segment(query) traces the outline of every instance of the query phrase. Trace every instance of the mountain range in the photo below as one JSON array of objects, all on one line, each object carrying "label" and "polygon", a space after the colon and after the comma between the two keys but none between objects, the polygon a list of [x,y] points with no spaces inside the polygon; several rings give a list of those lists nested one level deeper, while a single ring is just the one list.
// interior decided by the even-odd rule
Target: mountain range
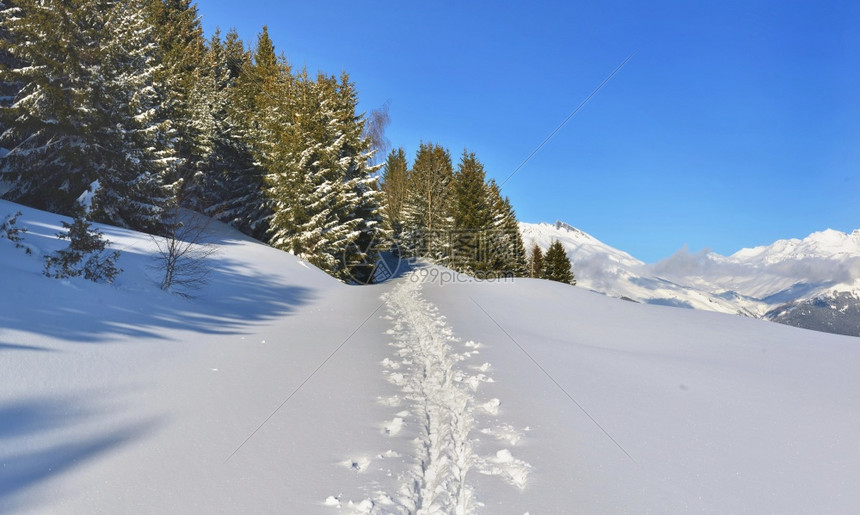
[{"label": "mountain range", "polygon": [[612,247],[576,228],[560,221],[555,223],[519,223],[526,249],[536,244],[546,250],[554,239],[561,242],[571,260],[578,285],[600,293],[637,302],[738,314],[810,329],[860,337],[860,228],[849,234],[830,229],[814,233],[802,239],[779,240],[770,245],[743,249],[727,257],[707,250],[692,254],[686,247],[656,264],[646,264],[627,253]]}]

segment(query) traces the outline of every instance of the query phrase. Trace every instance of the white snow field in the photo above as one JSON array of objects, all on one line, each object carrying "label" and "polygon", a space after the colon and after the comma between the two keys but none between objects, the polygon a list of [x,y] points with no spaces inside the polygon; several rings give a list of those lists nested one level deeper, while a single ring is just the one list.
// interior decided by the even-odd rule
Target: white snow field
[{"label": "white snow field", "polygon": [[103,231],[121,253],[122,273],[113,285],[44,278],[41,257],[59,247],[60,217],[0,201],[0,220],[19,209],[31,256],[0,238],[3,285],[0,307],[0,513],[296,513],[685,513],[854,513],[860,505],[860,350],[856,338],[814,332],[737,316],[624,302],[579,288],[537,280],[478,282],[426,264],[384,284],[362,287],[344,286],[294,257],[254,242],[220,224],[213,224],[212,281],[191,300],[158,290],[159,274],[150,268],[155,246],[146,235],[104,226]]}]

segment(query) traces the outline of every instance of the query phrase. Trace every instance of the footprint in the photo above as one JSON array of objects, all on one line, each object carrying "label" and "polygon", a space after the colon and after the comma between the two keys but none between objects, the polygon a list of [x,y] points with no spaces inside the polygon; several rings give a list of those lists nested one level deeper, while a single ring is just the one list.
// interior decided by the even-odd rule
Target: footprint
[{"label": "footprint", "polygon": [[491,383],[495,381],[492,378],[487,376],[484,374],[477,374],[479,375],[469,377],[465,381],[472,391],[477,391],[478,387],[482,382],[486,382]]},{"label": "footprint", "polygon": [[389,421],[384,424],[384,434],[391,436],[397,435],[401,430],[403,426],[403,418],[399,417],[396,417],[390,421]]},{"label": "footprint", "polygon": [[491,436],[500,441],[504,441],[512,445],[517,445],[523,436],[521,433],[512,426],[508,424],[503,424],[496,427],[481,429],[481,433]]},{"label": "footprint", "polygon": [[527,484],[531,466],[527,463],[514,457],[508,449],[502,449],[496,453],[494,457],[485,458],[483,463],[479,464],[479,472],[488,475],[499,476],[512,485],[520,489],[524,489]]},{"label": "footprint", "polygon": [[358,473],[364,472],[369,466],[372,460],[367,457],[358,457],[358,458],[347,460],[341,463],[345,466]]}]

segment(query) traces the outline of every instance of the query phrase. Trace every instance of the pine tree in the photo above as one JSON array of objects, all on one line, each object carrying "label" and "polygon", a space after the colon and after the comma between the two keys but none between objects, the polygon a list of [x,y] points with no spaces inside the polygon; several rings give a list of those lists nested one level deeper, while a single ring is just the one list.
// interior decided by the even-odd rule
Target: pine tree
[{"label": "pine tree", "polygon": [[141,0],[72,0],[65,2],[43,2],[35,0],[20,0],[2,13],[2,24],[9,37],[3,44],[18,62],[29,64],[5,70],[5,80],[21,84],[21,91],[11,107],[14,123],[3,133],[1,145],[11,149],[0,169],[11,184],[6,198],[47,210],[72,215],[80,208],[78,200],[92,201],[93,216],[102,221],[144,230],[157,230],[163,202],[170,194],[170,184],[165,182],[174,164],[169,128],[156,97],[153,74],[157,67],[158,55],[151,38],[151,29],[144,20]]},{"label": "pine tree", "polygon": [[505,257],[506,259],[502,269],[503,272],[519,277],[523,277],[528,276],[525,247],[522,238],[514,209],[508,197],[503,197],[501,206],[502,216],[503,245],[506,250]]},{"label": "pine tree", "polygon": [[202,77],[198,68],[204,60],[205,50],[205,40],[196,5],[190,0],[144,0],[147,20],[154,31],[153,37],[160,60],[160,66],[153,79],[159,85],[158,90],[165,115],[172,125],[175,157],[173,176],[169,182],[176,182],[184,190],[177,193],[180,199],[186,201],[192,207],[200,190],[193,183],[200,169],[201,161],[205,159],[205,143],[200,144],[205,135],[199,132],[206,129],[200,126],[200,98],[194,94]]},{"label": "pine tree", "polygon": [[142,1],[114,1],[107,14],[98,67],[101,80],[92,84],[92,104],[101,117],[88,127],[100,147],[97,155],[89,156],[91,166],[97,170],[97,179],[89,188],[93,195],[92,216],[95,220],[149,232],[159,232],[163,227],[161,216],[179,187],[174,181],[177,162],[172,142],[175,138],[165,109],[157,92],[156,76],[160,57],[152,28],[146,19]]},{"label": "pine tree", "polygon": [[451,192],[450,185],[453,178],[453,169],[449,151],[441,146],[430,143],[421,143],[409,175],[408,193],[403,208],[404,225],[403,238],[403,246],[409,255],[415,257],[424,257],[443,262],[449,257],[451,249],[450,241],[452,224],[450,213]]},{"label": "pine tree", "polygon": [[453,221],[452,244],[450,266],[456,270],[465,273],[472,273],[489,270],[488,241],[492,229],[493,213],[486,192],[484,167],[474,154],[464,151],[452,182],[452,193],[451,214]]},{"label": "pine tree", "polygon": [[358,282],[370,282],[370,273],[378,256],[375,233],[381,219],[374,176],[379,167],[370,166],[370,140],[363,135],[363,116],[356,114],[357,96],[353,85],[344,73],[339,80],[319,74],[314,81],[303,72],[292,81],[293,91],[292,122],[283,131],[267,179],[268,193],[275,207],[271,224],[272,245],[304,257],[335,277]]},{"label": "pine tree", "polygon": [[404,149],[402,147],[390,152],[382,168],[382,180],[381,187],[384,194],[383,211],[386,224],[392,232],[394,240],[398,241],[403,228],[403,207],[407,193],[408,177],[408,165]]},{"label": "pine tree", "polygon": [[229,133],[229,129],[224,124],[229,103],[228,96],[232,80],[226,65],[220,33],[216,28],[216,33],[211,39],[202,60],[194,70],[195,80],[190,89],[188,97],[188,104],[194,136],[190,143],[192,159],[186,163],[188,169],[184,174],[191,179],[183,180],[180,203],[188,208],[201,212],[218,199],[212,198],[217,185],[221,161],[226,157],[219,147],[219,143],[225,143],[220,139]]},{"label": "pine tree", "polygon": [[489,180],[486,187],[488,202],[493,214],[492,230],[488,237],[488,255],[489,261],[487,269],[497,272],[503,275],[511,275],[521,277],[527,275],[527,268],[525,251],[514,210],[508,198],[501,195],[500,189],[494,180]]},{"label": "pine tree", "polygon": [[575,285],[576,283],[572,269],[571,263],[561,243],[557,240],[553,240],[544,257],[541,278],[565,283]]},{"label": "pine tree", "polygon": [[18,219],[22,214],[21,210],[9,215],[5,216],[0,224],[0,239],[7,239],[17,248],[24,249],[27,254],[31,254],[31,249],[22,243],[23,235],[28,231],[27,228],[17,226]]},{"label": "pine tree", "polygon": [[[21,63],[17,61],[10,51],[7,46],[12,43],[11,38],[8,32],[0,22],[0,141],[4,140],[2,136],[14,118],[10,107],[13,103],[21,86],[21,84],[6,77],[9,69],[21,68]],[[6,2],[0,1],[0,13],[4,12],[9,6]],[[5,155],[6,151],[4,147],[0,146],[0,160]],[[6,145],[14,148],[15,142],[7,142]],[[0,183],[2,183],[2,177],[0,177]]]},{"label": "pine tree", "polygon": [[540,278],[542,274],[543,264],[543,253],[539,245],[536,242],[531,249],[528,260],[529,275],[528,276],[532,278]]},{"label": "pine tree", "polygon": [[235,84],[230,88],[228,109],[226,121],[234,144],[236,163],[218,175],[215,199],[206,211],[260,240],[269,241],[269,230],[274,207],[271,199],[267,194],[266,176],[278,168],[276,153],[282,150],[283,134],[290,124],[294,104],[290,67],[275,56],[274,46],[264,25],[252,53],[245,52],[235,31],[229,31],[224,42],[224,57]]},{"label": "pine tree", "polygon": [[104,238],[100,230],[91,228],[91,222],[79,214],[74,219],[72,223],[62,222],[65,231],[56,235],[61,239],[69,239],[69,246],[46,257],[44,273],[47,277],[60,278],[76,277],[83,275],[85,279],[97,282],[103,282],[111,283],[121,270],[116,267],[116,261],[120,255],[119,251],[105,251],[110,242]]},{"label": "pine tree", "polygon": [[265,170],[259,159],[260,155],[256,148],[259,144],[257,122],[265,111],[257,108],[257,97],[260,85],[249,53],[244,50],[243,45],[235,30],[230,30],[222,44],[216,36],[210,44],[210,50],[204,68],[211,67],[208,73],[214,89],[220,92],[213,97],[202,94],[211,101],[212,131],[212,156],[202,165],[204,202],[206,213],[230,224],[247,234],[261,240],[266,240],[271,209],[264,191]]},{"label": "pine tree", "polygon": [[[367,131],[367,119],[363,113],[358,113],[358,94],[354,83],[350,81],[349,75],[344,71],[336,88],[337,98],[337,119],[340,126],[338,139],[342,139],[342,146],[339,155],[339,162],[345,169],[345,187],[351,191],[353,202],[341,216],[345,219],[357,218],[359,222],[356,235],[349,238],[346,249],[343,253],[343,263],[351,280],[363,284],[368,284],[374,281],[372,276],[379,258],[379,252],[389,243],[392,233],[384,228],[382,208],[383,195],[380,189],[378,173],[383,165],[374,165],[374,158],[379,142],[374,140],[374,131]],[[381,135],[376,131],[376,137]]]},{"label": "pine tree", "polygon": [[97,56],[102,22],[99,14],[91,11],[92,2],[85,0],[45,3],[34,0],[23,0],[8,4],[2,13],[2,28],[5,37],[0,42],[3,51],[8,53],[13,61],[12,67],[4,69],[3,82],[20,84],[20,91],[4,117],[7,124],[0,146],[11,150],[2,162],[2,173],[11,187],[5,198],[54,212],[71,213],[77,198],[96,178],[94,172],[88,165],[88,156],[98,151],[97,147],[87,135],[90,124],[90,107],[91,85],[96,79],[93,68]]},{"label": "pine tree", "polygon": [[199,137],[195,152],[199,154],[193,187],[185,190],[190,196],[184,204],[231,224],[246,233],[258,238],[265,238],[265,221],[270,214],[264,210],[267,203],[263,195],[262,173],[255,164],[250,143],[242,137],[240,118],[234,99],[237,95],[236,81],[241,69],[234,66],[235,62],[244,59],[246,55],[234,30],[228,34],[226,42],[222,41],[218,31],[209,42],[208,50],[203,61],[197,69],[198,79],[192,91],[192,103],[195,107],[194,115],[196,131]]}]

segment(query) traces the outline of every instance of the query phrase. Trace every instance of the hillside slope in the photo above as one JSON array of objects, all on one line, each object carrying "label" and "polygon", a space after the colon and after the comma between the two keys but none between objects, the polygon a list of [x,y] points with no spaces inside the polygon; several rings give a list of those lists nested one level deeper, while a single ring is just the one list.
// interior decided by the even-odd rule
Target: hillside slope
[{"label": "hillside slope", "polygon": [[[0,508],[11,513],[395,513],[426,511],[480,513],[679,512],[851,512],[860,500],[851,478],[860,476],[860,451],[854,443],[860,420],[860,352],[855,339],[802,330],[740,317],[623,302],[578,288],[536,280],[478,283],[426,264],[390,282],[370,287],[347,287],[306,264],[216,224],[213,279],[194,300],[161,292],[150,265],[154,246],[146,236],[108,226],[102,230],[123,252],[119,265],[125,270],[113,286],[42,277],[40,260],[0,239],[0,261],[6,274],[0,321]],[[59,216],[22,208],[27,245],[42,254],[58,247]],[[0,214],[19,207],[0,202]]]}]

